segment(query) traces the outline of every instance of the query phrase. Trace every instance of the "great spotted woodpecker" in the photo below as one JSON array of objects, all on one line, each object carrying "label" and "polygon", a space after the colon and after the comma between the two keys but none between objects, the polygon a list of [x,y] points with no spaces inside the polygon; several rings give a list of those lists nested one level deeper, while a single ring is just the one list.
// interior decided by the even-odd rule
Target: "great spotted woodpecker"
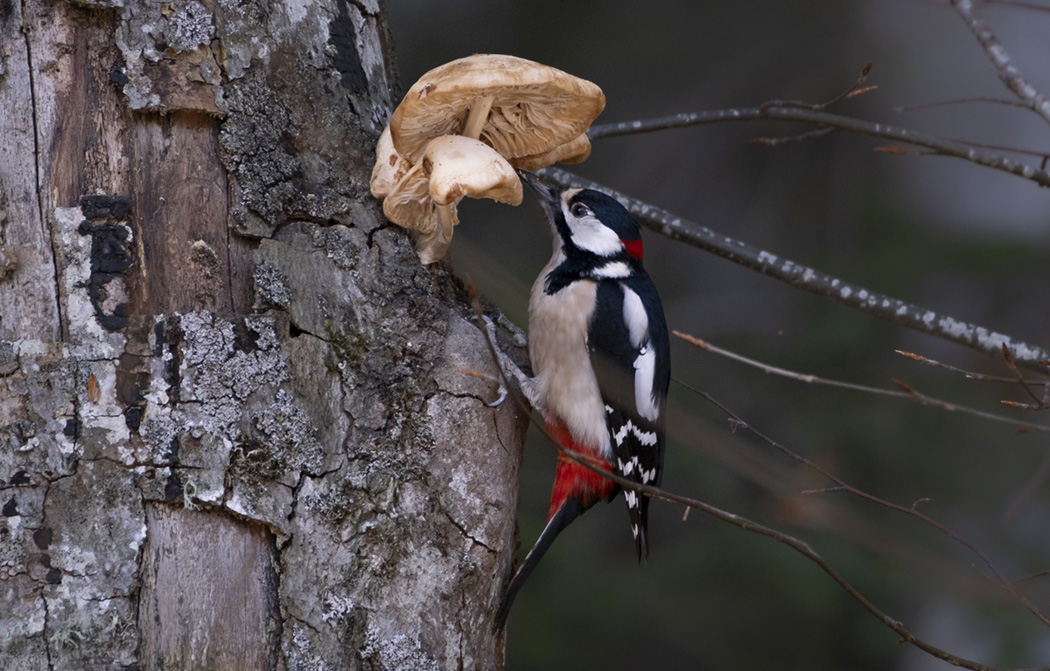
[{"label": "great spotted woodpecker", "polygon": [[[559,189],[546,185],[533,174],[519,171],[525,181],[537,193],[554,231],[553,255],[533,284],[529,306],[529,353],[534,374],[525,392],[542,415],[548,431],[560,445],[581,455],[593,465],[644,485],[660,485],[665,442],[664,411],[670,373],[668,332],[658,293],[642,265],[643,247],[638,223],[616,199],[591,189]],[[497,627],[502,627],[516,594],[560,531],[601,499],[613,500],[621,487],[559,453],[546,527],[509,584],[497,615]],[[628,489],[624,494],[639,561],[648,554],[647,526],[649,498]]]}]

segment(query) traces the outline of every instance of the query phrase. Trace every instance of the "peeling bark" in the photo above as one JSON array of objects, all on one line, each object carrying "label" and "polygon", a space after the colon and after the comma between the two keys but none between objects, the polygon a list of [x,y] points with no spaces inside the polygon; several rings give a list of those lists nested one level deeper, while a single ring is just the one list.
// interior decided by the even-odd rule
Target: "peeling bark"
[{"label": "peeling bark", "polygon": [[0,656],[6,669],[490,669],[502,666],[502,640],[491,633],[491,622],[512,553],[516,479],[526,421],[511,402],[491,410],[496,385],[462,370],[496,373],[470,308],[444,269],[420,267],[403,231],[385,223],[367,189],[374,143],[391,108],[393,81],[382,12],[373,2],[268,3],[26,0],[0,9],[0,313]]}]

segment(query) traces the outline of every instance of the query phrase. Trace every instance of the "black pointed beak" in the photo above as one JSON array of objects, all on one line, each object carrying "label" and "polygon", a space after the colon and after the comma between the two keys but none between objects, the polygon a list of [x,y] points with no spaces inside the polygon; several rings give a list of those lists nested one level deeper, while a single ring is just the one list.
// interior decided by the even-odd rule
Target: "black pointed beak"
[{"label": "black pointed beak", "polygon": [[548,183],[534,173],[519,169],[516,171],[522,180],[532,190],[536,193],[545,209],[550,212],[556,210],[560,207],[560,201],[561,191],[556,187]]}]

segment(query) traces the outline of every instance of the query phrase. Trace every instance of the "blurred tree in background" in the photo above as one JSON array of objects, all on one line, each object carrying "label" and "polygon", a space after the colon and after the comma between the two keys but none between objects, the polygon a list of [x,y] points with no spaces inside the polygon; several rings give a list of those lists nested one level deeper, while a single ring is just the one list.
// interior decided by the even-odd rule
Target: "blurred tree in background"
[{"label": "blurred tree in background", "polygon": [[[875,63],[867,83],[879,88],[837,105],[834,112],[988,145],[1038,168],[1047,151],[1045,120],[1025,109],[969,99],[1017,100],[1000,82],[984,50],[949,2],[816,0],[794,3],[759,0],[708,2],[459,2],[391,2],[389,17],[404,85],[437,64],[476,52],[509,53],[547,63],[600,84],[610,101],[600,123],[759,104],[772,99],[823,102],[847,88],[865,63]],[[876,153],[885,143],[841,132],[773,146],[753,144],[753,137],[790,137],[806,127],[764,122],[715,125],[598,141],[578,174],[691,219],[734,238],[865,287],[1040,346],[1050,342],[1048,194],[1030,181],[955,159]],[[668,504],[654,504],[650,562],[638,568],[623,515],[598,508],[562,535],[519,599],[508,626],[507,669],[623,668],[934,669],[949,665],[906,645],[808,561],[780,544]],[[915,402],[820,386],[773,376],[675,340],[674,378],[710,393],[753,427],[875,497],[922,511],[986,553],[1008,579],[1018,579],[1050,569],[1047,434]],[[1048,626],[992,580],[978,556],[927,523],[843,492],[820,491],[833,484],[729,423],[723,413],[681,385],[673,383],[665,487],[775,527],[806,541],[869,598],[919,637],[957,655],[997,666],[1038,666],[1050,662]],[[663,296],[670,326],[744,355],[793,370],[891,389],[896,378],[927,395],[1036,423],[1044,414],[1001,405],[1002,399],[1035,403],[1017,384],[978,381],[901,357],[894,350],[906,350],[969,370],[1012,378],[1005,362],[813,296],[703,252],[647,233],[647,264]],[[464,204],[450,265],[523,325],[529,285],[550,254],[549,233],[537,206],[513,209],[473,200]],[[1050,92],[1050,4],[986,2],[980,8],[1033,87]],[[543,525],[555,452],[535,430],[526,449],[519,514],[522,539],[534,539]],[[1016,583],[1036,607],[1050,611],[1050,575]]]}]

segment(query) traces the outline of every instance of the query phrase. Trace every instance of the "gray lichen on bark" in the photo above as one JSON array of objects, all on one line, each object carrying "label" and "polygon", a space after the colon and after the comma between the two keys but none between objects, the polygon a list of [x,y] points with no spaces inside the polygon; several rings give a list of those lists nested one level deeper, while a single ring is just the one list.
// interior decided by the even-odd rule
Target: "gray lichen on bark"
[{"label": "gray lichen on bark", "polygon": [[[372,3],[150,2],[79,2],[94,9],[29,0],[15,14],[33,26],[7,61],[8,77],[39,93],[35,158],[0,172],[0,206],[21,218],[0,237],[47,240],[33,249],[49,272],[17,263],[0,277],[0,305],[26,306],[26,287],[57,298],[0,325],[0,529],[0,655],[7,669],[84,668],[496,668],[502,661],[502,643],[489,629],[512,546],[516,475],[525,420],[513,403],[492,410],[496,372],[470,307],[446,270],[420,267],[404,233],[385,222],[367,191],[374,141],[390,110],[392,78],[379,7]],[[85,106],[57,110],[48,101],[76,90]],[[72,67],[31,63],[34,49]],[[3,34],[23,32],[9,21]]]}]

